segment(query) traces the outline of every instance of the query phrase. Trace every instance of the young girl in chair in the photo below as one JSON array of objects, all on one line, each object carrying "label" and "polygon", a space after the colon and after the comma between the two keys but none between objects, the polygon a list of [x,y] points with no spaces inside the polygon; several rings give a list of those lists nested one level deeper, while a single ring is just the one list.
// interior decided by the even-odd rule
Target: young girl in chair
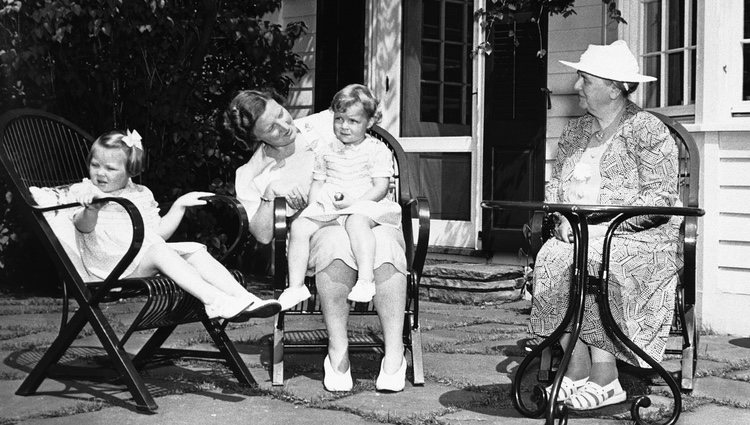
[{"label": "young girl in chair", "polygon": [[158,216],[159,209],[151,191],[146,187],[135,183],[130,179],[142,171],[144,154],[141,139],[137,132],[112,131],[102,135],[93,143],[88,160],[89,178],[70,187],[70,196],[84,207],[73,215],[76,231],[76,242],[84,265],[89,273],[102,279],[106,278],[125,253],[132,240],[132,230],[129,217],[120,204],[93,202],[97,199],[107,197],[123,197],[133,202],[143,217],[145,232],[143,246],[121,277],[145,277],[160,273],[174,280],[179,286],[202,302],[208,317],[239,320],[251,317],[268,317],[280,311],[280,304],[274,300],[262,300],[249,292],[236,281],[225,267],[211,256],[203,245],[193,242],[166,243],[166,239],[174,233],[188,207],[206,204],[201,198],[214,194],[206,192],[190,192],[178,198],[163,217]]}]

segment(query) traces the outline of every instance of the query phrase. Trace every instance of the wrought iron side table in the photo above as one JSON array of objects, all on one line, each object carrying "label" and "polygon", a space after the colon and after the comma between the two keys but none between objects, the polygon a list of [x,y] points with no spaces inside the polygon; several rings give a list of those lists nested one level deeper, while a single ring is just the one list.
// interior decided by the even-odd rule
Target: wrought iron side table
[{"label": "wrought iron side table", "polygon": [[[573,343],[566,348],[554,378],[549,399],[556,402],[547,402],[547,394],[543,386],[537,385],[533,392],[542,402],[533,410],[525,406],[521,398],[521,382],[525,371],[533,359],[541,355],[542,351],[557,342],[572,321],[571,341],[577,340],[580,334],[588,286],[588,233],[589,217],[593,214],[606,214],[611,220],[604,237],[602,268],[599,273],[601,285],[598,291],[598,303],[605,331],[619,339],[638,356],[650,365],[668,384],[673,395],[674,405],[672,415],[664,425],[671,425],[677,422],[681,409],[681,394],[678,385],[674,379],[663,367],[629,339],[616,323],[610,310],[608,292],[609,258],[611,242],[615,229],[623,222],[633,217],[642,215],[689,216],[704,216],[704,211],[698,208],[678,207],[587,205],[557,204],[536,202],[498,201],[482,201],[481,206],[487,209],[541,211],[548,213],[557,212],[567,218],[573,230],[574,267],[568,309],[561,323],[553,333],[546,338],[526,356],[520,365],[513,380],[513,400],[517,410],[526,417],[535,418],[545,415],[545,424],[552,425],[558,418],[561,424],[566,424],[569,412],[564,403],[555,401],[572,353]],[[640,417],[639,408],[650,406],[651,401],[646,395],[635,398],[631,406],[631,415],[636,424],[645,424]]]}]

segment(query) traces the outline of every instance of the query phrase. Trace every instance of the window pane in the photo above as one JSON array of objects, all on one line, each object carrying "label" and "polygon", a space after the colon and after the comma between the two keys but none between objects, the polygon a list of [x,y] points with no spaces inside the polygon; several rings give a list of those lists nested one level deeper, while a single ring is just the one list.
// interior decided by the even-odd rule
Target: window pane
[{"label": "window pane", "polygon": [[439,101],[439,84],[422,83],[421,86],[420,109],[421,110],[420,119],[421,121],[432,122],[438,122],[439,118],[439,113],[438,109]]},{"label": "window pane", "polygon": [[439,73],[440,47],[440,42],[432,42],[422,41],[422,71],[421,80],[431,80],[436,81],[440,79]]},{"label": "window pane", "polygon": [[[660,98],[659,81],[641,85],[644,89],[645,105],[646,108],[653,108],[660,107]],[[652,56],[644,59],[645,74],[659,78],[660,74],[660,61],[658,56]]]},{"label": "window pane", "polygon": [[423,29],[422,38],[433,39],[440,39],[440,0],[423,0]]},{"label": "window pane", "polygon": [[683,89],[684,75],[683,52],[668,54],[668,63],[667,88],[668,92],[667,97],[668,102],[666,106],[679,105],[683,105]]},{"label": "window pane", "polygon": [[695,46],[697,43],[697,15],[698,11],[697,4],[697,0],[692,0],[691,30],[691,46]]},{"label": "window pane", "polygon": [[656,52],[661,50],[661,1],[656,1],[645,4],[645,52]]},{"label": "window pane", "polygon": [[455,82],[459,83],[463,82],[463,69],[462,65],[464,64],[463,55],[463,45],[456,45],[446,44],[444,54],[444,81],[449,82]]},{"label": "window pane", "polygon": [[689,104],[694,104],[696,99],[696,59],[697,55],[695,49],[690,51],[691,58],[690,81],[690,87],[691,91]]},{"label": "window pane", "polygon": [[465,21],[463,18],[464,8],[462,4],[446,2],[445,7],[445,41],[463,42],[466,31],[463,26]]},{"label": "window pane", "polygon": [[750,100],[750,45],[744,43],[742,47],[743,51],[743,100]]},{"label": "window pane", "polygon": [[461,108],[462,100],[462,91],[461,86],[451,85],[445,85],[444,88],[443,119],[443,123],[461,124],[462,112]]},{"label": "window pane", "polygon": [[744,2],[744,37],[742,38],[750,38],[750,1],[746,0]]},{"label": "window pane", "polygon": [[668,35],[669,40],[668,45],[670,49],[684,46],[684,35],[685,27],[684,23],[685,4],[685,0],[669,0],[669,5],[668,20],[669,24]]}]

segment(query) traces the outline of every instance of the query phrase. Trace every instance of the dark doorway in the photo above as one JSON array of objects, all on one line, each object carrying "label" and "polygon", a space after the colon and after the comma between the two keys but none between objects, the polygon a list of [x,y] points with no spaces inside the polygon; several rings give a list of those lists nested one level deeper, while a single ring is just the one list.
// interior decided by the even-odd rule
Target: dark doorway
[{"label": "dark doorway", "polygon": [[[537,54],[547,47],[547,17],[545,13],[538,23],[530,20],[519,13],[515,23],[495,23],[491,35],[494,51],[487,57],[485,109],[483,199],[518,201],[542,200],[544,191],[544,166],[546,119],[548,100],[546,88],[547,56]],[[530,215],[525,212],[502,212],[483,210],[482,241],[484,250],[514,252],[525,245],[521,231],[522,225],[528,221]]]},{"label": "dark doorway", "polygon": [[314,110],[318,112],[329,107],[334,94],[348,84],[364,82],[365,11],[365,0],[317,0],[315,79]]}]

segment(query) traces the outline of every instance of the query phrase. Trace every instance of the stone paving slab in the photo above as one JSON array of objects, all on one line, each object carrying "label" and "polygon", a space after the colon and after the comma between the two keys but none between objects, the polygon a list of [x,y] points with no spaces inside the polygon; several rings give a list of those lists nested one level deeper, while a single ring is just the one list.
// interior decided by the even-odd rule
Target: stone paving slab
[{"label": "stone paving slab", "polygon": [[[0,424],[24,423],[63,424],[241,423],[297,424],[302,423],[355,424],[376,422],[419,425],[538,424],[544,421],[521,417],[511,404],[509,394],[513,376],[522,359],[529,301],[480,306],[454,305],[422,301],[421,309],[426,385],[415,387],[409,382],[401,394],[381,394],[374,391],[374,381],[379,369],[379,356],[375,354],[351,354],[355,386],[352,392],[334,394],[324,390],[322,368],[324,353],[292,354],[285,359],[285,381],[283,386],[272,387],[269,373],[270,347],[273,319],[254,319],[244,324],[230,325],[229,333],[259,386],[254,388],[240,387],[226,368],[214,362],[179,361],[147,370],[144,376],[160,407],[156,415],[146,415],[135,412],[128,392],[118,382],[97,382],[44,380],[39,396],[21,397],[13,395],[21,380],[44,352],[44,348],[33,350],[7,350],[0,353]],[[719,424],[750,423],[750,339],[733,336],[710,335],[702,337],[696,389],[692,394],[683,396],[683,411],[678,424]],[[629,402],[585,414],[572,414],[569,424],[629,424]],[[23,320],[6,321],[10,316],[0,316],[0,328],[8,338],[0,342],[13,345],[25,340],[11,337],[15,328],[37,331],[40,323],[47,323],[56,332],[59,316],[46,313],[19,315],[28,319],[29,328],[23,328]],[[664,393],[665,387],[649,386],[642,378],[623,374],[623,385],[635,394],[652,393],[653,407],[643,410],[644,416],[671,407],[672,398]],[[95,364],[102,351],[97,338],[89,333],[75,342],[76,346],[62,361],[75,365]],[[200,324],[179,327],[167,346],[213,349],[210,339]],[[123,302],[108,313],[124,324],[133,313],[132,305]],[[317,329],[322,327],[322,317],[311,318],[291,318],[290,323],[303,328]],[[352,318],[351,329],[378,329],[377,318]],[[151,332],[138,332],[128,343],[128,351],[136,351],[147,339]],[[524,377],[523,388],[532,388],[534,370]],[[676,359],[663,363],[673,370],[680,364]],[[0,299],[0,311],[7,305]],[[38,303],[34,308],[54,303]]]},{"label": "stone paving slab", "polygon": [[267,397],[227,396],[217,392],[206,392],[172,395],[160,398],[158,402],[160,407],[155,415],[139,414],[123,408],[114,407],[103,409],[97,412],[85,413],[70,416],[23,421],[24,425],[77,425],[92,424],[145,425],[159,424],[182,425],[218,425],[241,424],[288,425],[319,424],[372,424],[372,422],[355,414],[336,410],[307,408],[303,406]]}]

